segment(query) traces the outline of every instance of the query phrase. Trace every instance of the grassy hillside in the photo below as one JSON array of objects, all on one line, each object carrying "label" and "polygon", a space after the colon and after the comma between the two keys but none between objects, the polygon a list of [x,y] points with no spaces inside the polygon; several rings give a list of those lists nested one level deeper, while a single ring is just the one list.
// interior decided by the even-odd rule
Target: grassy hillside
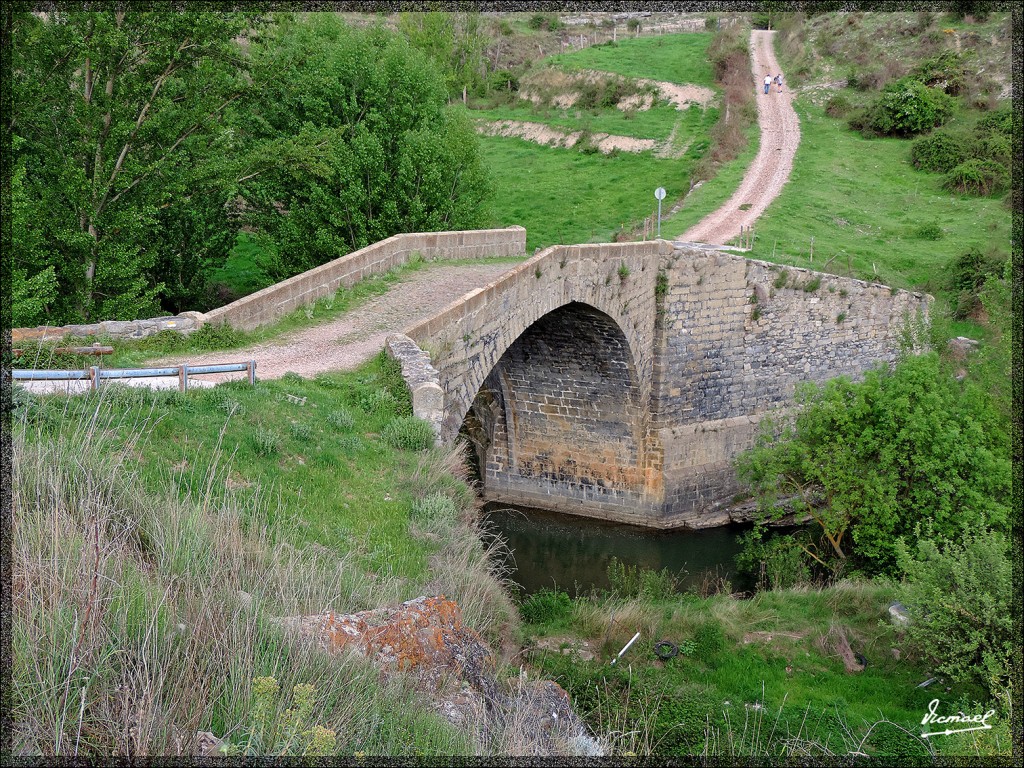
[{"label": "grassy hillside", "polygon": [[715,86],[712,68],[705,54],[713,33],[688,33],[682,34],[624,39],[610,45],[598,45],[569,53],[554,55],[545,61],[551,65],[571,70],[590,69],[609,72],[632,78],[644,78],[675,83],[688,83],[710,87]]},{"label": "grassy hillside", "polygon": [[[426,594],[445,594],[459,603],[466,621],[498,648],[518,619],[491,571],[470,515],[474,498],[459,477],[459,459],[443,451],[413,451],[415,431],[401,416],[410,406],[393,365],[380,359],[354,373],[216,387],[182,394],[108,386],[98,394],[69,398],[19,396],[14,418],[13,504],[15,520],[12,566],[16,587],[12,645],[14,747],[17,754],[190,754],[195,731],[209,731],[243,746],[260,721],[256,680],[271,675],[282,685],[281,699],[270,706],[276,718],[285,717],[294,684],[316,686],[310,722],[333,733],[328,753],[410,755],[475,753],[481,747],[434,712],[410,681],[380,679],[372,664],[296,649],[273,619],[287,615],[358,611]],[[291,746],[256,745],[261,750],[301,755],[309,745],[296,735]]]}]

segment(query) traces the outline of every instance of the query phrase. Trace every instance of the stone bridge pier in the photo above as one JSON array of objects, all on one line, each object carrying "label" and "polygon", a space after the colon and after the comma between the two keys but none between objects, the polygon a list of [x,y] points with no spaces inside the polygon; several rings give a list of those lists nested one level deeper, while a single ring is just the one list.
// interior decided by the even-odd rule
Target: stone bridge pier
[{"label": "stone bridge pier", "polygon": [[486,498],[653,527],[706,527],[729,522],[728,508],[739,489],[732,466],[735,455],[752,444],[760,419],[790,404],[796,385],[844,374],[856,378],[873,365],[894,362],[915,318],[927,318],[929,297],[851,279],[755,261],[723,249],[693,243],[654,242],[555,246],[520,264],[483,289],[470,293],[404,335],[389,338],[388,351],[402,362],[417,414],[432,422],[442,443],[465,438]]}]

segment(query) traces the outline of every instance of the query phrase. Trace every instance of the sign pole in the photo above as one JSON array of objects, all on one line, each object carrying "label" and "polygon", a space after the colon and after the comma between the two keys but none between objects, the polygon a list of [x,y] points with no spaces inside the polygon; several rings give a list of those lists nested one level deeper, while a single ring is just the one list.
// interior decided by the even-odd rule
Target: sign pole
[{"label": "sign pole", "polygon": [[666,195],[666,191],[663,187],[659,187],[655,190],[654,194],[658,202],[658,213],[657,236],[660,240],[660,231],[661,217],[662,201]]}]

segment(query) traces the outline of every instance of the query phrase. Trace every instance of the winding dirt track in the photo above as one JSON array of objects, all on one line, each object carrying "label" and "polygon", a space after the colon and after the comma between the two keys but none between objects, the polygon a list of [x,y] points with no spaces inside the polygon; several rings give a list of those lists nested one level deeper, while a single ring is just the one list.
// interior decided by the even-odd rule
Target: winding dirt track
[{"label": "winding dirt track", "polygon": [[773,83],[768,96],[763,93],[763,81],[766,74],[773,76],[782,72],[773,52],[773,38],[776,32],[753,30],[751,38],[751,55],[752,73],[757,91],[758,121],[761,136],[759,150],[738,189],[726,203],[680,236],[680,241],[722,245],[740,234],[740,226],[749,227],[778,195],[789,176],[800,139],[799,122],[792,105],[793,95],[784,82],[782,94]]}]

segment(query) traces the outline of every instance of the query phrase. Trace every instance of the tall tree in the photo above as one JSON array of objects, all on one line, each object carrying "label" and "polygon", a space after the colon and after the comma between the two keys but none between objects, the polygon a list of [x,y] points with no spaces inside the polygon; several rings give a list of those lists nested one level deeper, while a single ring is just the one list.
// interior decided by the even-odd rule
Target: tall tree
[{"label": "tall tree", "polygon": [[185,250],[191,265],[183,272],[196,273],[195,263],[226,256],[225,238],[208,237],[217,226],[196,223],[196,217],[217,217],[232,190],[227,155],[233,150],[230,128],[224,124],[225,111],[250,88],[237,39],[255,22],[248,14],[178,11],[148,5],[141,11],[127,5],[111,10],[70,11],[60,8],[42,13],[17,13],[12,20],[12,83],[14,107],[8,128],[19,139],[15,149],[16,167],[23,168],[23,228],[31,221],[32,235],[21,232],[22,241],[34,243],[28,252],[15,254],[14,271],[22,270],[27,285],[52,271],[59,296],[47,309],[51,323],[81,318],[131,318],[156,312],[169,275],[167,265],[181,266]]},{"label": "tall tree", "polygon": [[485,203],[490,189],[476,138],[466,118],[446,106],[444,83],[428,59],[400,36],[378,27],[364,32],[348,28],[332,14],[283,19],[252,51],[255,71],[277,73],[261,91],[259,107],[249,114],[249,129],[263,138],[259,150],[251,153],[251,168],[240,174],[250,222],[277,240],[280,259],[275,276],[280,278],[314,266],[399,232],[470,228],[486,221]]}]

